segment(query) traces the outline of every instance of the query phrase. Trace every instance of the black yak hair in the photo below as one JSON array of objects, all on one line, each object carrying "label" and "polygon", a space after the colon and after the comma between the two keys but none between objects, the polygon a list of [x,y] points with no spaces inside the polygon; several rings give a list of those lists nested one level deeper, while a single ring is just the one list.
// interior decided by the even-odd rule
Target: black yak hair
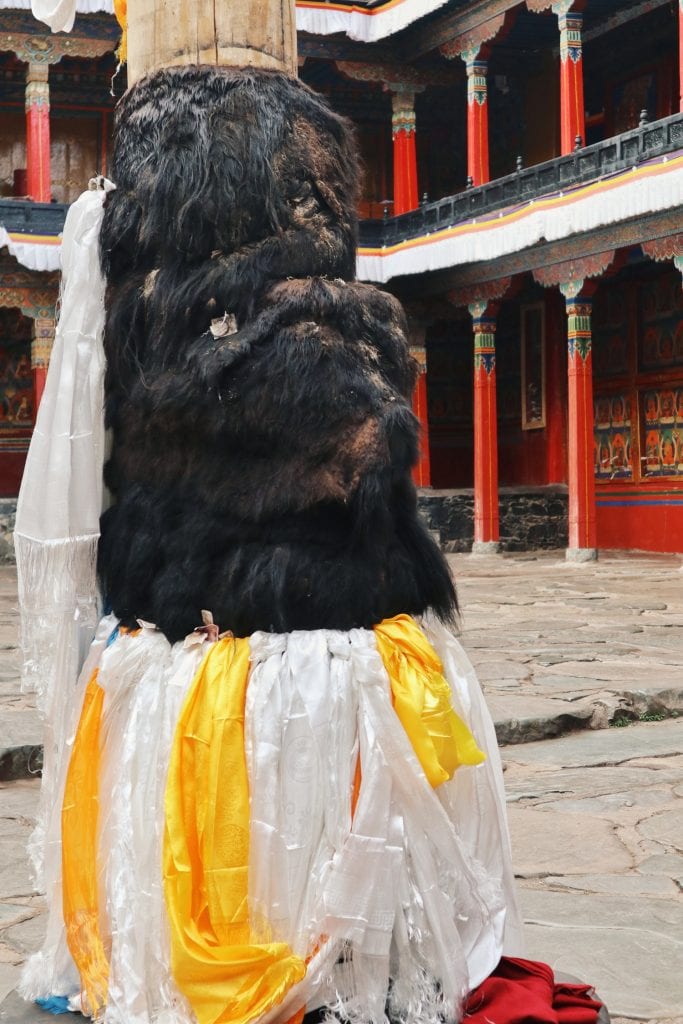
[{"label": "black yak hair", "polygon": [[259,630],[368,627],[399,612],[418,614],[430,608],[445,620],[454,615],[455,594],[445,560],[419,518],[411,471],[418,454],[418,426],[409,404],[417,370],[406,345],[404,312],[393,296],[354,281],[358,164],[350,125],[302,83],[279,72],[194,66],[161,70],[133,85],[118,107],[112,176],[118,188],[107,199],[99,246],[106,279],[106,419],[114,440],[104,476],[115,502],[103,516],[98,568],[104,593],[124,625],[151,620],[174,642],[201,623],[201,609],[210,610],[219,627],[243,636]]}]

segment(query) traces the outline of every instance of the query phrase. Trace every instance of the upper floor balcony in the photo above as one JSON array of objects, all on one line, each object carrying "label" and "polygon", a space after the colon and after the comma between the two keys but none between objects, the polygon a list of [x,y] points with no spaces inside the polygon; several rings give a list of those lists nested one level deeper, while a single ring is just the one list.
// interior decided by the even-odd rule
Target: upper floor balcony
[{"label": "upper floor balcony", "polygon": [[677,113],[660,120],[641,124],[638,128],[531,167],[520,167],[516,172],[440,200],[421,204],[418,208],[401,215],[380,220],[365,220],[360,223],[359,241],[360,247],[383,248],[449,228],[495,212],[612,176],[683,149],[683,113]]},{"label": "upper floor balcony", "polygon": [[[652,162],[662,161],[683,150],[683,113],[677,113],[560,157],[526,168],[521,167],[514,173],[434,202],[427,202],[409,212],[382,220],[365,220],[360,222],[359,243],[361,250],[383,250],[410,240],[421,238],[503,211],[525,207],[539,199],[568,192],[593,182],[601,182]],[[18,235],[24,248],[33,238],[38,246],[41,236],[58,236],[63,229],[68,204],[38,203],[28,199],[0,199],[0,231],[16,241]]]}]

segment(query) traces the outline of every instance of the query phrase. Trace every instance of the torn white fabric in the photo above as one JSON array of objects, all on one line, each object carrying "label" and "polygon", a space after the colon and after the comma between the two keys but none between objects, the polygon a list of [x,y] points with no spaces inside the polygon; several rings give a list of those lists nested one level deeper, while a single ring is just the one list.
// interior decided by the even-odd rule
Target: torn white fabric
[{"label": "torn white fabric", "polygon": [[45,388],[31,442],[18,500],[15,532],[24,688],[37,692],[37,704],[45,723],[43,778],[37,828],[30,846],[39,887],[51,882],[40,875],[45,844],[56,840],[49,833],[47,819],[57,800],[79,671],[95,632],[99,615],[96,581],[96,556],[101,507],[104,436],[103,413],[103,355],[104,288],[99,259],[99,235],[105,188],[85,192],[69,211],[64,233],[61,311]]}]

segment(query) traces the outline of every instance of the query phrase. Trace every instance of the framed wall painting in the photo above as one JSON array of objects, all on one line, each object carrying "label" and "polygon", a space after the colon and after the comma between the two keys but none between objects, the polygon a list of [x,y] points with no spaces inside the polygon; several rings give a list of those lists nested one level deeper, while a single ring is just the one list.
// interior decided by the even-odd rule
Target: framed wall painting
[{"label": "framed wall painting", "polygon": [[664,385],[641,391],[641,404],[643,416],[643,477],[683,477],[683,387]]},{"label": "framed wall painting", "polygon": [[609,395],[597,394],[594,400],[594,446],[595,478],[599,480],[633,479],[632,436],[633,404],[631,392],[621,392]]},{"label": "framed wall painting", "polygon": [[545,307],[543,301],[521,306],[521,368],[522,430],[542,429],[546,426],[545,354]]}]

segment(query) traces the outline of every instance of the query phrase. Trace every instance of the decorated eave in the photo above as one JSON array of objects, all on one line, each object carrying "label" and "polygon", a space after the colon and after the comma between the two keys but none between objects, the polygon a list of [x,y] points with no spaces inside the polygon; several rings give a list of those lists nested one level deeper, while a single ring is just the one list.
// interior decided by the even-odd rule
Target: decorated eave
[{"label": "decorated eave", "polygon": [[485,260],[490,261],[528,249],[542,242],[560,241],[607,226],[640,218],[654,213],[683,207],[683,149],[666,156],[588,184],[531,199],[525,203],[506,207],[449,227],[379,248],[359,247],[357,261],[357,275],[362,280],[384,283],[396,277],[446,269]]},{"label": "decorated eave", "polygon": [[10,255],[16,259],[18,263],[30,270],[37,271],[54,271],[60,269],[61,236],[27,234],[19,232],[7,231],[0,222],[0,250],[6,247]]},{"label": "decorated eave", "polygon": [[[417,20],[435,11],[446,4],[449,0],[387,0],[383,3],[363,3],[325,2],[321,0],[296,0],[296,26],[299,31],[317,35],[327,35],[344,32],[349,38],[364,42],[373,42],[398,32]],[[75,14],[114,13],[113,0],[75,0]],[[0,9],[31,10],[31,0],[0,0]],[[45,7],[55,11],[73,9],[73,0],[46,0]]]}]

